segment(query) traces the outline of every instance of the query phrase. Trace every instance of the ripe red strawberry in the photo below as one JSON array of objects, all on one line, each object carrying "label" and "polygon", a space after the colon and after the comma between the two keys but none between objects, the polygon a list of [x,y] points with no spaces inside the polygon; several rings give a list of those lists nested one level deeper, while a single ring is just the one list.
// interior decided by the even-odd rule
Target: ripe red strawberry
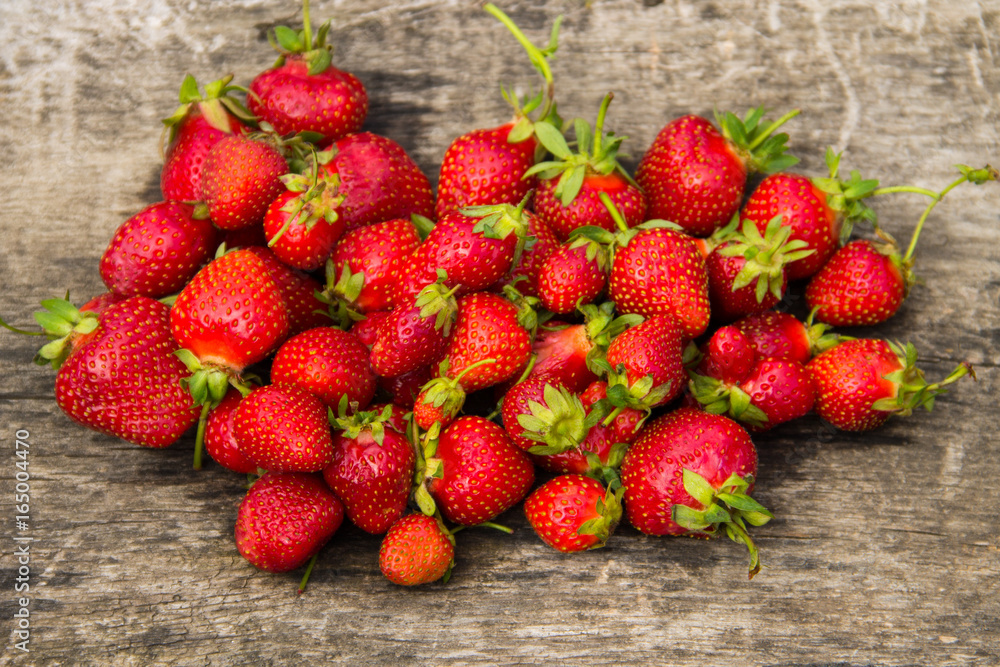
[{"label": "ripe red strawberry", "polygon": [[555,384],[563,386],[575,393],[582,391],[592,382],[597,379],[597,375],[588,367],[587,360],[595,345],[588,333],[586,325],[558,323],[550,321],[540,329],[533,343],[532,350],[535,356],[535,362],[528,377],[545,379]]},{"label": "ripe red strawberry", "polygon": [[331,63],[332,46],[325,44],[330,25],[329,20],[313,35],[310,23],[308,1],[304,5],[304,28],[298,32],[283,26],[275,29],[273,34],[280,54],[278,61],[273,67],[257,75],[250,84],[247,102],[251,111],[282,135],[310,132],[321,135],[323,142],[334,141],[360,129],[368,113],[368,96],[364,85],[352,74],[333,67]]},{"label": "ripe red strawberry", "polygon": [[633,230],[634,235],[614,251],[608,283],[609,296],[621,314],[639,314],[647,318],[660,314],[671,314],[679,321],[687,338],[694,338],[702,334],[707,328],[710,316],[707,273],[704,260],[692,239],[683,233],[668,228],[639,226]]},{"label": "ripe red strawberry", "polygon": [[313,175],[287,174],[281,179],[287,189],[271,202],[264,215],[263,226],[268,245],[283,263],[307,272],[323,267],[344,230],[344,223],[339,217],[337,209],[344,197],[338,194],[338,183],[336,178],[329,176],[322,178],[314,171]]},{"label": "ripe red strawberry", "polygon": [[235,533],[236,545],[241,555],[257,568],[270,572],[287,572],[298,568],[314,557],[336,532],[343,520],[343,504],[317,474],[301,473],[281,473],[269,472],[253,483],[237,511]]},{"label": "ripe red strawberry", "polygon": [[784,154],[787,134],[772,134],[783,123],[799,112],[794,110],[768,126],[760,126],[765,110],[761,107],[749,111],[742,121],[730,113],[715,117],[721,131],[705,118],[689,115],[672,120],[659,133],[637,167],[636,180],[648,198],[648,217],[675,222],[691,235],[708,236],[716,229],[728,223],[741,204],[749,172],[777,172],[796,163],[797,159]]},{"label": "ripe red strawberry", "polygon": [[272,384],[255,389],[241,401],[234,418],[234,432],[240,451],[257,466],[274,472],[320,472],[333,460],[333,443],[325,405],[315,396],[299,386],[288,384]]},{"label": "ripe red strawberry", "polygon": [[746,544],[750,552],[750,578],[759,571],[760,566],[756,548],[746,529],[746,523],[757,526],[765,524],[773,516],[749,496],[757,470],[757,452],[747,432],[731,419],[690,408],[681,408],[650,421],[628,449],[621,466],[621,480],[624,487],[625,513],[630,523],[641,532],[653,535],[714,535],[721,525],[732,540]]},{"label": "ripe red strawberry", "polygon": [[59,408],[74,421],[88,428],[143,446],[161,448],[176,442],[197,420],[198,412],[192,407],[190,395],[181,387],[181,379],[187,375],[184,365],[175,355],[178,347],[170,333],[168,307],[153,299],[137,296],[110,305],[99,315],[78,312],[68,302],[57,300],[42,302],[47,311],[35,316],[46,330],[60,317],[66,324],[60,328],[60,336],[41,349],[37,358],[38,363],[52,362],[58,369],[55,385],[55,397]]},{"label": "ripe red strawberry", "polygon": [[263,262],[252,251],[239,249],[224,254],[211,262],[196,275],[180,293],[170,311],[170,326],[175,339],[204,365],[215,365],[232,375],[238,375],[243,369],[264,359],[285,339],[289,330],[288,312],[282,293],[270,276]]},{"label": "ripe red strawberry", "polygon": [[337,211],[348,230],[367,225],[399,218],[409,219],[412,214],[430,217],[434,214],[434,198],[429,180],[416,163],[398,143],[389,138],[368,132],[361,132],[341,138],[333,144],[333,156],[321,164],[322,173],[339,176],[339,192],[346,198]]},{"label": "ripe red strawberry", "polygon": [[742,318],[731,324],[745,336],[754,350],[757,358],[786,359],[805,364],[815,355],[839,343],[844,337],[828,332],[828,326],[821,324],[812,324],[811,318],[804,323],[789,313],[771,311],[767,311]]},{"label": "ripe red strawberry", "polygon": [[914,280],[894,243],[876,243],[866,240],[854,240],[839,248],[810,280],[805,293],[808,306],[817,320],[836,326],[874,325],[886,320],[897,312]]},{"label": "ripe red strawberry", "polygon": [[630,228],[646,220],[646,197],[617,160],[618,149],[625,138],[603,133],[604,117],[614,94],[609,93],[602,102],[594,130],[583,120],[576,121],[577,153],[572,152],[562,134],[539,126],[537,135],[544,147],[555,156],[554,160],[540,163],[529,169],[528,174],[538,175],[540,182],[534,198],[534,209],[552,228],[558,238],[565,241],[575,229],[585,226],[596,226],[612,232],[616,229],[616,223],[599,195],[603,192],[611,200]]},{"label": "ripe red strawberry", "polygon": [[765,359],[757,362],[749,375],[744,378],[740,384],[740,388],[749,397],[751,404],[757,407],[766,415],[767,422],[758,428],[768,429],[808,414],[813,408],[815,400],[815,388],[812,383],[811,377],[804,365],[796,361]]},{"label": "ripe red strawberry", "polygon": [[201,198],[208,207],[209,216],[218,227],[225,230],[235,230],[260,224],[269,205],[284,189],[280,177],[289,171],[287,163],[280,150],[267,141],[232,135],[219,140],[209,151],[203,165]]},{"label": "ripe red strawberry", "polygon": [[454,538],[436,518],[417,513],[400,518],[387,532],[381,544],[379,554],[379,567],[384,576],[395,584],[409,586],[430,583],[449,576],[454,560]]},{"label": "ripe red strawberry", "polygon": [[245,134],[256,121],[242,103],[228,93],[238,88],[229,85],[234,76],[230,75],[206,85],[204,96],[199,92],[197,82],[193,76],[187,75],[182,83],[179,96],[181,104],[171,117],[164,119],[165,131],[169,133],[168,142],[164,152],[165,160],[160,175],[160,188],[165,201],[193,202],[201,199],[202,170],[204,161],[211,147],[224,137],[233,134]]},{"label": "ripe red strawberry", "polygon": [[255,473],[258,469],[257,465],[245,456],[241,451],[235,435],[235,413],[243,397],[240,391],[230,388],[221,402],[211,410],[208,416],[205,429],[204,444],[206,450],[213,460],[226,469],[243,474]]},{"label": "ripe red strawberry", "polygon": [[[441,432],[434,459],[440,462],[440,476],[431,476],[428,481],[428,489],[444,517],[455,523],[468,526],[489,521],[512,507],[526,496],[534,481],[534,468],[528,457],[514,445],[504,430],[496,424],[478,416],[462,416]],[[427,469],[432,470],[436,464],[429,460]]]},{"label": "ripe red strawberry", "polygon": [[215,249],[216,232],[210,220],[196,218],[194,206],[176,202],[162,202],[148,206],[119,225],[101,258],[99,267],[102,279],[110,291],[126,296],[140,295],[157,299],[178,292],[212,256]]},{"label": "ripe red strawberry", "polygon": [[366,407],[374,397],[376,386],[376,377],[371,367],[368,349],[354,334],[332,327],[318,327],[298,334],[284,343],[275,354],[271,368],[271,379],[273,383],[284,383],[297,385],[317,396],[325,405],[336,410],[344,399],[362,409]]},{"label": "ripe red strawberry", "polygon": [[334,436],[332,461],[323,470],[324,479],[343,502],[348,518],[361,529],[372,534],[383,534],[404,514],[410,494],[415,470],[415,450],[403,434],[387,423],[393,410],[387,406],[388,414],[369,412],[356,413],[353,417],[342,417],[334,424],[342,430]]},{"label": "ripe red strawberry", "polygon": [[377,335],[378,329],[383,321],[388,318],[393,311],[389,310],[381,310],[366,313],[362,319],[353,322],[348,330],[351,334],[357,337],[364,345],[370,349],[374,344],[377,339]]},{"label": "ripe red strawberry", "polygon": [[268,274],[282,293],[289,314],[289,337],[313,328],[332,324],[331,318],[327,311],[327,305],[316,297],[323,287],[318,280],[303,272],[292,268],[280,261],[271,250],[265,247],[254,246],[245,249],[258,257],[264,264]]},{"label": "ripe red strawberry", "polygon": [[669,315],[657,315],[623,332],[612,340],[607,350],[607,362],[613,370],[622,369],[629,393],[649,407],[654,407],[665,404],[680,395],[684,387],[686,377],[683,364],[683,357],[686,340],[677,320]]},{"label": "ripe red strawberry", "polygon": [[578,237],[562,245],[549,255],[542,264],[538,276],[538,297],[545,308],[557,314],[567,314],[573,312],[579,307],[593,302],[604,290],[607,282],[608,262],[606,250],[599,244],[585,237]]},{"label": "ripe red strawberry", "polygon": [[454,290],[446,290],[440,281],[423,289],[410,308],[397,308],[388,315],[379,327],[374,344],[371,349],[371,364],[376,373],[383,377],[394,377],[426,367],[441,360],[450,341],[458,305],[453,296]]},{"label": "ripe red strawberry", "polygon": [[758,355],[750,339],[737,326],[729,325],[717,329],[702,349],[702,358],[696,368],[697,374],[718,380],[729,385],[737,384],[750,373],[758,358],[765,358]]},{"label": "ripe red strawberry", "polygon": [[537,215],[526,216],[527,225],[525,246],[520,259],[510,271],[498,281],[494,289],[501,290],[507,285],[514,285],[520,293],[526,297],[538,297],[538,278],[541,267],[545,260],[560,244],[550,226]]},{"label": "ripe red strawberry", "polygon": [[363,273],[363,282],[358,294],[351,302],[359,313],[369,313],[389,308],[392,288],[401,278],[401,261],[421,244],[416,226],[407,219],[397,218],[356,228],[346,233],[337,244],[332,254],[333,276],[341,277],[346,267],[349,275]]},{"label": "ripe red strawberry", "polygon": [[961,364],[941,382],[929,384],[924,380],[923,372],[916,367],[917,353],[912,344],[904,346],[875,339],[853,339],[841,343],[820,354],[806,365],[817,392],[815,410],[819,416],[839,429],[850,431],[867,431],[879,427],[893,415],[908,417],[917,406],[930,410],[933,406],[935,397],[945,392],[944,387],[973,371],[968,363]]},{"label": "ripe red strawberry", "polygon": [[546,482],[528,496],[524,503],[525,514],[533,529],[546,544],[565,553],[574,552],[603,547],[620,520],[622,514],[621,499],[621,487],[617,493],[606,489],[601,483],[590,477],[582,475],[561,475]]}]

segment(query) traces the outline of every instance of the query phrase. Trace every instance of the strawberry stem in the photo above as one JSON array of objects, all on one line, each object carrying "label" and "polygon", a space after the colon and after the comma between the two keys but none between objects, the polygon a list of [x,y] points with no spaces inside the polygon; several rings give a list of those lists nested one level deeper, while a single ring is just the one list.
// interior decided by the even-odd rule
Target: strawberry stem
[{"label": "strawberry stem", "polygon": [[609,213],[612,217],[617,227],[623,232],[627,232],[629,229],[627,224],[608,194],[602,190],[598,196],[607,209]]},{"label": "strawberry stem", "polygon": [[613,92],[609,92],[602,101],[595,123],[594,138],[594,142],[592,154],[595,157],[599,157],[601,152],[603,129],[607,110],[614,97]]},{"label": "strawberry stem", "polygon": [[309,0],[303,0],[303,26],[305,51],[307,52],[312,50],[312,37],[310,19]]},{"label": "strawberry stem", "polygon": [[545,106],[539,118],[545,119],[551,111],[554,99],[554,80],[547,59],[555,50],[556,37],[561,18],[557,19],[552,31],[549,45],[544,51],[537,48],[508,16],[492,3],[487,3],[483,9],[496,18],[508,29],[524,48],[533,64],[543,77],[546,83],[546,97]]},{"label": "strawberry stem", "polygon": [[478,527],[483,527],[492,528],[511,535],[514,531],[510,528],[490,521],[486,521],[475,525]]},{"label": "strawberry stem", "polygon": [[318,553],[313,555],[309,561],[304,574],[300,582],[298,589],[298,594],[303,595],[309,579],[318,557]]},{"label": "strawberry stem", "polygon": [[793,109],[775,121],[763,131],[747,146],[747,150],[751,152],[770,137],[776,130],[788,121],[801,113],[800,109]]},{"label": "strawberry stem", "polygon": [[194,454],[193,461],[193,470],[200,470],[202,466],[202,457],[204,436],[207,422],[207,418],[213,403],[204,403],[200,414],[196,433]]}]

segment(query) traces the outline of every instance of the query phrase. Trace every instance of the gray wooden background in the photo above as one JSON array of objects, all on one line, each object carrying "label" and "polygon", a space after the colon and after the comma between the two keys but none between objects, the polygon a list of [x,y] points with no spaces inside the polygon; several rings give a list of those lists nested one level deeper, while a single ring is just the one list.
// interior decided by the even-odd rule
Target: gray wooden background
[{"label": "gray wooden background", "polygon": [[[216,467],[190,471],[191,437],[164,451],[148,451],[79,429],[56,410],[51,370],[29,364],[38,341],[0,332],[0,567],[0,662],[18,665],[317,664],[996,665],[1000,660],[1000,456],[996,422],[1000,328],[998,184],[955,190],[930,219],[918,252],[919,285],[897,317],[870,334],[915,342],[929,377],[941,377],[961,359],[975,364],[979,382],[964,382],[928,413],[859,436],[833,432],[812,416],[759,439],[761,466],[757,496],[778,518],[755,532],[766,569],[749,583],[744,553],[730,541],[656,540],[622,527],[606,549],[567,557],[543,546],[517,510],[501,517],[516,533],[468,530],[458,534],[457,566],[451,583],[410,590],[390,585],[376,569],[378,539],[346,527],[323,553],[305,596],[294,594],[298,576],[258,573],[238,556],[231,537],[242,480]],[[1000,163],[1000,4],[994,0],[613,0],[499,3],[540,44],[558,13],[566,16],[554,69],[563,115],[592,118],[605,92],[616,92],[607,127],[627,136],[632,167],[663,124],[678,115],[757,106],[803,110],[787,127],[803,173],[819,173],[826,145],[844,151],[843,166],[888,183],[940,188],[953,179],[955,163]],[[263,37],[268,26],[299,20],[297,2],[270,0],[68,0],[50,3],[3,0],[0,11],[0,315],[26,327],[39,300],[69,291],[79,302],[103,290],[96,263],[116,226],[158,196],[158,121],[171,113],[185,72],[207,82],[230,71],[244,85],[275,57]],[[314,19],[334,18],[335,63],[361,77],[372,97],[367,128],[399,140],[434,180],[443,149],[458,134],[507,120],[500,83],[527,89],[537,81],[516,41],[475,2],[313,1]],[[15,650],[15,535],[30,535],[30,653]],[[14,434],[30,431],[30,532],[14,531]],[[905,240],[924,206],[919,196],[901,195],[875,203],[885,227]]]}]

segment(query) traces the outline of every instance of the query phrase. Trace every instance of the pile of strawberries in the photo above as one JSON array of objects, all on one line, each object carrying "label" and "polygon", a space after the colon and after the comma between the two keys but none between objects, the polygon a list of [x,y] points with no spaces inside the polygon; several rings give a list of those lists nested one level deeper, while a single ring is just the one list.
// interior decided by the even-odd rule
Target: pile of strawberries
[{"label": "pile of strawberries", "polygon": [[[896,313],[911,286],[915,240],[932,209],[954,186],[995,180],[996,170],[961,167],[956,181],[940,192],[839,175],[839,154],[827,152],[828,176],[796,175],[781,128],[797,111],[768,122],[763,108],[708,119],[688,115],[667,123],[630,176],[616,158],[624,138],[604,130],[612,94],[603,99],[594,123],[558,117],[549,60],[557,48],[558,21],[545,48],[538,48],[494,5],[485,8],[516,35],[545,82],[539,93],[523,100],[503,91],[515,112],[512,122],[458,136],[444,153],[436,188],[396,141],[362,130],[369,102],[362,82],[331,64],[327,22],[313,35],[306,1],[304,29],[277,28],[272,36],[281,58],[243,89],[226,77],[201,88],[190,76],[182,83],[179,110],[167,120],[162,199],[121,224],[99,262],[106,292],[77,309],[63,299],[48,300],[36,317],[49,339],[36,359],[58,369],[54,391],[61,410],[85,426],[147,447],[167,447],[195,428],[195,468],[206,450],[215,463],[252,479],[236,519],[235,546],[256,568],[279,573],[309,565],[346,518],[368,533],[384,535],[378,563],[388,580],[408,586],[446,578],[454,561],[456,532],[465,527],[487,526],[521,501],[529,523],[545,543],[564,552],[602,547],[623,518],[646,535],[726,535],[750,550],[750,577],[761,567],[749,529],[766,523],[772,515],[751,497],[759,460],[752,436],[812,412],[841,430],[864,431],[931,403],[944,387],[972,370],[966,363],[938,383],[924,381],[913,346],[833,334],[827,327],[875,325]],[[920,193],[930,202],[905,253],[878,224],[869,198],[899,192]],[[808,320],[780,310],[790,288],[804,287]],[[867,224],[870,239],[850,240],[854,223]]]}]

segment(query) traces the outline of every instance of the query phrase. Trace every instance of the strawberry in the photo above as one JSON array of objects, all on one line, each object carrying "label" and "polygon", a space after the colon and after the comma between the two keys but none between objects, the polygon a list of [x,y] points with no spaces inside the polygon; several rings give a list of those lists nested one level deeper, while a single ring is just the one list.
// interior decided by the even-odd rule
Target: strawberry
[{"label": "strawberry", "polygon": [[408,218],[413,214],[429,217],[434,214],[434,198],[429,180],[416,163],[397,142],[386,137],[368,132],[359,132],[337,140],[332,147],[332,157],[321,158],[321,170],[324,175],[336,175],[340,181],[339,192],[346,198],[337,211],[348,230],[397,218]]},{"label": "strawberry", "polygon": [[852,339],[841,343],[814,357],[806,366],[816,389],[815,411],[823,419],[839,429],[850,431],[867,431],[881,426],[892,416],[909,416],[918,406],[931,410],[936,396],[946,392],[945,387],[967,374],[974,374],[968,362],[961,364],[940,382],[928,384],[921,370],[916,367],[917,353],[912,344],[900,345],[877,339]]},{"label": "strawberry", "polygon": [[625,513],[630,523],[641,532],[652,535],[714,535],[721,525],[730,538],[746,545],[750,553],[750,578],[761,569],[757,550],[746,529],[746,524],[763,525],[773,516],[749,496],[757,470],[757,452],[747,432],[731,419],[690,408],[681,408],[656,418],[647,424],[626,453],[621,466],[621,481],[624,487]]},{"label": "strawberry", "polygon": [[436,282],[422,290],[410,308],[397,308],[390,313],[379,327],[375,342],[371,349],[371,366],[380,377],[395,377],[434,364],[442,358],[450,341],[457,305],[453,295],[455,290],[446,291],[441,282]]},{"label": "strawberry", "polygon": [[[444,153],[440,166],[435,213],[440,218],[470,206],[501,204],[516,204],[525,200],[536,185],[537,179],[525,173],[536,163],[536,156],[542,149],[536,135],[539,126],[543,124],[558,134],[553,126],[558,125],[553,96],[554,84],[547,60],[556,50],[560,19],[553,25],[548,46],[542,50],[531,44],[521,30],[499,9],[489,2],[484,8],[505,25],[524,47],[533,65],[543,77],[547,87],[523,104],[505,91],[504,96],[514,107],[515,119],[494,128],[473,130],[453,140]],[[540,107],[537,123],[529,116]]]},{"label": "strawberry", "polygon": [[74,421],[90,429],[147,447],[161,448],[173,444],[196,422],[198,414],[180,383],[186,372],[184,365],[175,355],[178,347],[170,333],[168,306],[147,297],[135,296],[107,306],[100,315],[87,311],[80,312],[62,299],[47,300],[41,304],[47,309],[36,314],[36,318],[53,340],[39,351],[36,363],[51,363],[58,371],[55,384],[56,402],[62,411]]},{"label": "strawberry", "polygon": [[466,376],[477,372],[480,367],[488,366],[496,363],[496,359],[488,358],[471,363],[459,372],[452,375],[448,372],[449,362],[445,359],[432,372],[432,377],[418,388],[418,392],[414,400],[413,409],[414,422],[422,429],[429,430],[436,424],[440,429],[448,426],[463,408],[467,393],[463,385]]},{"label": "strawberry", "polygon": [[372,534],[384,534],[403,515],[409,498],[415,470],[415,453],[413,447],[403,434],[387,423],[394,411],[387,405],[384,414],[373,412],[360,412],[350,417],[339,417],[334,425],[342,430],[334,437],[332,462],[323,469],[324,479],[343,502],[348,518],[361,529]]},{"label": "strawberry", "polygon": [[526,297],[538,297],[538,283],[541,267],[547,257],[559,247],[560,243],[549,225],[537,215],[526,216],[527,227],[525,235],[526,242],[520,258],[508,273],[499,280],[494,289],[502,290],[506,285],[514,285],[520,293]]},{"label": "strawberry", "polygon": [[289,171],[287,162],[279,149],[270,142],[236,135],[221,138],[208,152],[203,165],[201,198],[207,206],[211,220],[222,230],[235,230],[260,224],[269,205],[284,190],[280,177]]},{"label": "strawberry", "polygon": [[322,285],[313,277],[303,272],[290,267],[277,258],[273,251],[265,247],[254,246],[245,249],[262,261],[268,274],[279,288],[287,308],[289,317],[289,337],[316,327],[331,325],[332,321],[327,311],[327,305],[316,296],[322,289]]},{"label": "strawberry", "polygon": [[611,199],[629,227],[635,226],[646,220],[646,197],[617,160],[618,149],[626,137],[616,137],[611,133],[605,136],[603,130],[604,118],[614,94],[609,93],[602,102],[594,129],[582,119],[576,120],[577,153],[572,153],[562,133],[541,125],[535,130],[543,146],[555,156],[554,160],[539,163],[527,171],[528,176],[538,175],[540,182],[534,198],[534,209],[552,228],[559,239],[566,240],[575,229],[584,226],[596,226],[613,232],[617,225],[598,194],[603,192]]},{"label": "strawberry", "polygon": [[193,202],[201,199],[202,170],[204,161],[212,146],[227,135],[245,134],[256,121],[253,116],[239,100],[227,94],[239,88],[230,84],[234,76],[230,75],[206,85],[204,96],[200,93],[197,82],[193,76],[187,74],[182,83],[179,96],[181,104],[171,117],[163,120],[167,145],[164,152],[165,160],[160,175],[160,188],[165,201]]},{"label": "strawberry", "polygon": [[360,314],[387,309],[390,305],[390,296],[393,286],[401,279],[401,260],[415,250],[421,242],[416,226],[407,219],[396,218],[356,228],[346,233],[338,242],[331,256],[333,267],[332,276],[339,277],[347,270],[349,275],[363,273],[363,282],[358,294],[352,301],[352,305]]},{"label": "strawberry", "polygon": [[828,332],[828,326],[821,324],[813,324],[811,316],[805,323],[788,313],[772,311],[767,311],[740,318],[731,325],[740,331],[747,339],[757,358],[786,359],[805,364],[815,355],[839,343],[844,337]]},{"label": "strawberry", "polygon": [[489,521],[512,507],[526,496],[534,481],[534,468],[527,456],[516,447],[503,429],[494,423],[477,416],[463,416],[441,431],[434,457],[426,462],[430,475],[426,486],[446,519],[467,527]]},{"label": "strawberry", "polygon": [[622,381],[630,394],[650,408],[665,404],[680,395],[684,388],[685,380],[683,357],[686,340],[677,320],[669,315],[657,315],[623,332],[613,339],[608,347],[606,357],[608,365],[618,373],[623,373]]},{"label": "strawberry", "polygon": [[720,242],[708,255],[706,261],[712,319],[718,322],[731,322],[744,316],[772,309],[784,295],[787,285],[786,265],[814,253],[812,249],[804,250],[805,241],[788,239],[792,228],[782,225],[782,218],[777,216],[770,221],[763,235],[754,223],[748,220],[743,222],[741,230],[738,216],[721,231]]},{"label": "strawberry", "polygon": [[410,410],[414,408],[417,397],[425,385],[434,378],[434,370],[430,365],[401,375],[389,378],[383,377],[378,377],[378,386],[383,395],[387,396],[394,406]]},{"label": "strawberry", "polygon": [[767,126],[760,125],[765,113],[763,106],[750,110],[742,121],[731,113],[715,116],[720,131],[707,119],[692,115],[677,118],[662,128],[653,143],[641,159],[636,170],[636,180],[648,198],[648,217],[676,222],[688,233],[697,236],[707,236],[730,221],[741,205],[749,172],[769,173],[790,167],[799,160],[784,153],[787,134],[773,134],[783,123],[799,113],[796,109]]},{"label": "strawberry", "polygon": [[587,434],[584,408],[579,398],[564,388],[550,384],[546,379],[537,377],[523,380],[513,385],[504,395],[501,405],[501,413],[504,428],[514,444],[522,450],[537,454],[555,454],[577,447],[584,439]]},{"label": "strawberry", "polygon": [[696,368],[697,373],[730,385],[737,384],[750,373],[759,356],[750,339],[736,325],[722,326],[715,331],[709,340],[702,348],[702,357]]},{"label": "strawberry", "polygon": [[368,113],[368,96],[364,85],[351,73],[333,67],[331,63],[332,47],[325,43],[330,26],[329,20],[323,24],[314,37],[311,29],[308,0],[303,5],[304,28],[298,32],[284,26],[275,28],[272,42],[280,53],[278,60],[273,67],[257,75],[250,84],[247,98],[249,109],[262,120],[267,122],[281,135],[309,132],[318,134],[324,142],[334,141],[360,129]]},{"label": "strawberry", "polygon": [[99,268],[102,279],[110,291],[126,296],[140,295],[157,299],[178,292],[211,257],[215,249],[215,230],[210,220],[196,217],[194,206],[177,202],[162,202],[148,206],[129,218],[119,226],[101,257]]},{"label": "strawberry", "polygon": [[223,399],[209,413],[206,424],[204,438],[204,446],[211,458],[224,468],[236,472],[246,474],[255,473],[258,469],[257,465],[243,454],[239,447],[234,430],[235,416],[236,411],[243,397],[242,393],[234,388],[230,388]]},{"label": "strawberry", "polygon": [[248,459],[261,468],[278,472],[320,472],[331,462],[333,457],[333,443],[325,405],[315,396],[299,386],[279,383],[256,388],[241,401],[234,417],[234,434],[240,450]]},{"label": "strawberry", "polygon": [[369,312],[362,317],[364,318],[353,322],[348,330],[353,335],[359,339],[370,350],[377,339],[378,329],[381,325],[391,314],[393,310],[380,310],[378,311]]},{"label": "strawberry", "polygon": [[271,368],[271,379],[273,383],[294,384],[314,394],[328,407],[335,409],[345,400],[361,409],[365,408],[374,397],[376,386],[376,377],[371,367],[368,350],[362,342],[351,333],[332,327],[318,327],[298,334],[284,343],[275,354]]},{"label": "strawberry", "polygon": [[298,568],[314,557],[336,532],[343,521],[343,505],[318,475],[303,473],[283,473],[269,472],[253,483],[240,505],[237,514],[235,530],[236,545],[240,554],[255,567],[270,572],[287,572]]},{"label": "strawberry", "polygon": [[336,210],[343,200],[343,195],[337,194],[338,180],[331,176],[319,177],[316,170],[309,176],[289,173],[281,177],[286,189],[271,202],[264,215],[263,226],[268,245],[284,264],[306,271],[312,271],[325,265],[335,245],[344,231],[344,225]]},{"label": "strawberry", "polygon": [[545,308],[557,314],[569,314],[579,307],[591,303],[604,291],[607,281],[608,262],[606,250],[599,244],[585,237],[577,237],[559,247],[547,257],[541,266],[538,276],[538,297]]},{"label": "strawberry", "polygon": [[453,565],[454,553],[454,538],[436,518],[417,513],[403,517],[393,524],[383,539],[379,552],[379,567],[384,576],[391,582],[399,585],[410,586],[430,583],[442,579],[447,580]]},{"label": "strawberry", "polygon": [[622,514],[621,497],[623,489],[613,492],[594,479],[583,475],[561,475],[544,483],[529,495],[524,502],[524,512],[531,526],[546,544],[565,553],[574,552],[603,547],[620,520]]}]

